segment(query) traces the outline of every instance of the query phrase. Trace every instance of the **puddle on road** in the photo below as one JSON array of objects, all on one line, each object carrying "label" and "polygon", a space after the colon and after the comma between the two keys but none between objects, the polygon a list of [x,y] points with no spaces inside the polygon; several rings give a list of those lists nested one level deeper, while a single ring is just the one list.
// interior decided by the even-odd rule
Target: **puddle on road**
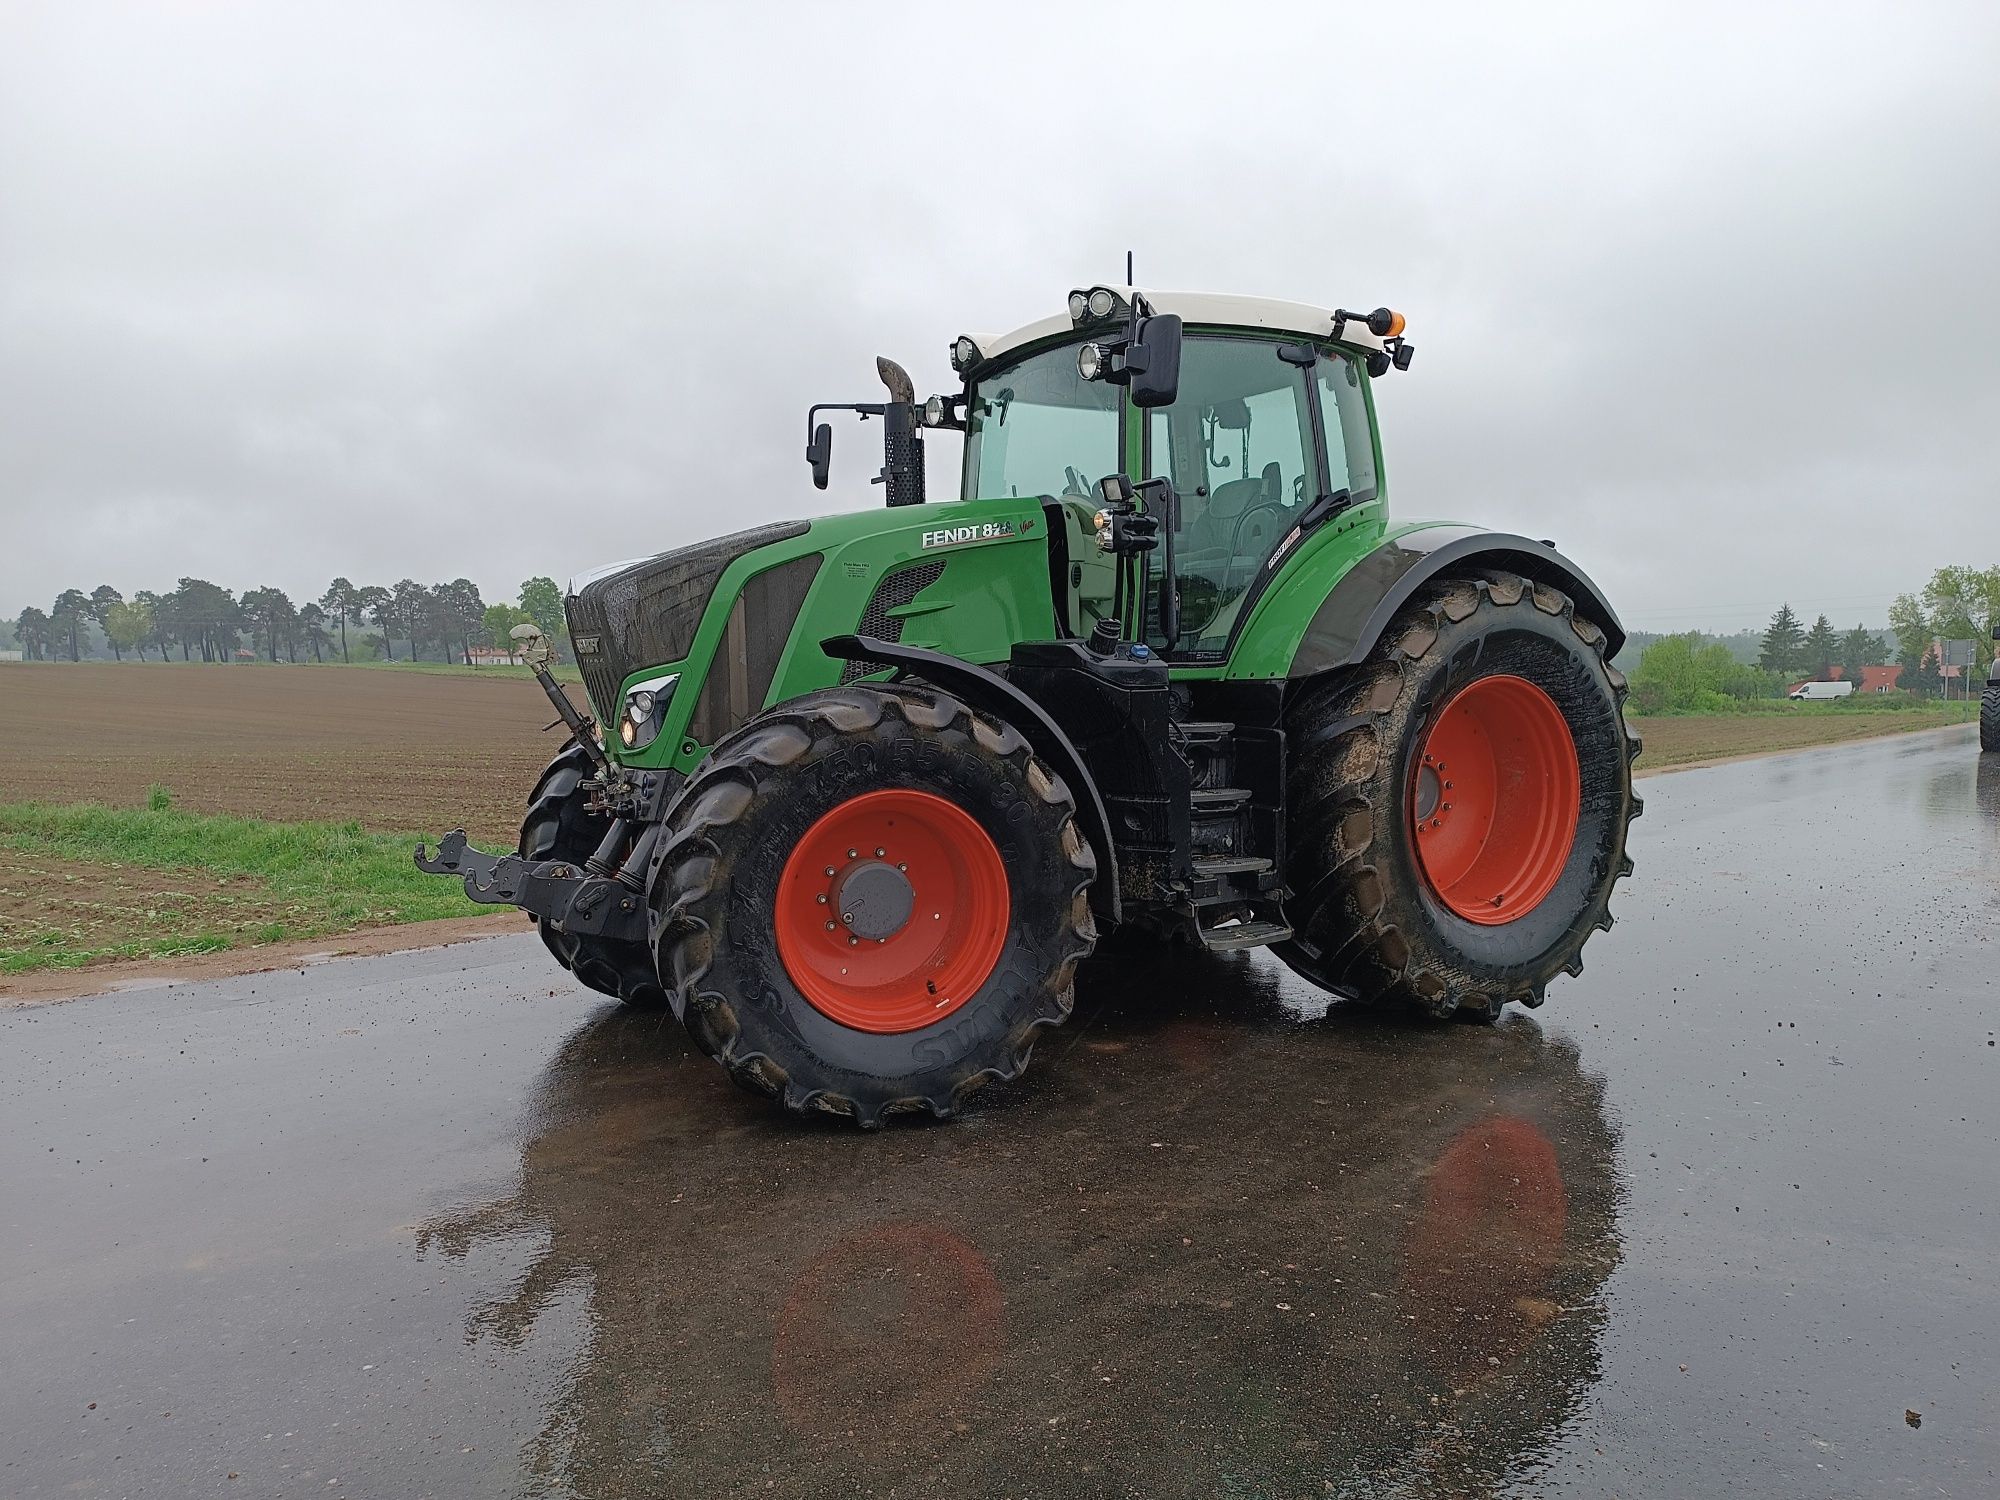
[{"label": "puddle on road", "polygon": [[[561,1494],[708,1493],[775,1476],[782,1492],[902,1485],[926,1493],[1219,1493],[1328,1482],[1357,1494],[1479,1491],[1534,1464],[1596,1375],[1602,1284],[1619,1259],[1614,1129],[1572,1046],[1519,1015],[1494,1028],[1409,1026],[1339,1010],[1314,1023],[1288,1009],[1274,973],[1246,962],[1176,955],[1171,965],[1087,969],[1076,1020],[1044,1043],[1026,1083],[999,1092],[968,1121],[872,1134],[786,1122],[734,1090],[667,1019],[612,1012],[575,1033],[544,1073],[516,1192],[435,1218],[417,1234],[426,1255],[469,1273],[482,1243],[539,1237],[533,1264],[473,1314],[467,1335],[503,1349],[580,1303],[585,1348],[526,1459],[540,1486]],[[1198,997],[1163,1013],[1168,993]]]}]

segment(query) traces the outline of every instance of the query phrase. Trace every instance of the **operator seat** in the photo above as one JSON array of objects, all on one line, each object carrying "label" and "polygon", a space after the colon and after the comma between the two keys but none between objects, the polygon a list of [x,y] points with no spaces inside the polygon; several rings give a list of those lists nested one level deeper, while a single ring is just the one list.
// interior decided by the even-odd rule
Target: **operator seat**
[{"label": "operator seat", "polygon": [[1255,506],[1279,503],[1282,478],[1279,463],[1273,461],[1266,464],[1260,476],[1229,481],[1214,487],[1201,514],[1194,518],[1183,544],[1189,551],[1220,552],[1233,558],[1239,525],[1243,515]]}]

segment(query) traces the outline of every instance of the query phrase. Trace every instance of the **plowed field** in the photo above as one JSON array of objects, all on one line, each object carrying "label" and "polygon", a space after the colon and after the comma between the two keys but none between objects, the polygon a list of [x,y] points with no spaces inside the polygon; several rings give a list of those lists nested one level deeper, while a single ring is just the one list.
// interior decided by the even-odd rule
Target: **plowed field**
[{"label": "plowed field", "polygon": [[371,830],[437,833],[459,825],[499,848],[513,844],[523,803],[540,769],[559,747],[562,733],[542,731],[555,715],[533,682],[514,676],[451,675],[326,666],[83,663],[0,665],[0,803],[32,800],[142,806],[153,783],[169,787],[179,808],[283,820],[356,820]]}]

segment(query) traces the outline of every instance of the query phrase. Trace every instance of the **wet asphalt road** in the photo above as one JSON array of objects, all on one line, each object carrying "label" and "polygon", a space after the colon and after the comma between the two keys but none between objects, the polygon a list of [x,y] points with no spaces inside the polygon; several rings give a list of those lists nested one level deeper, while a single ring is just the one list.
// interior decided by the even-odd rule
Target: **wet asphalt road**
[{"label": "wet asphalt road", "polygon": [[860,1133],[784,1122],[691,1054],[671,1024],[592,1003],[556,976],[531,936],[0,1014],[0,1496],[1295,1495],[1986,1496],[2000,1491],[2000,879],[2000,765],[1955,731],[1651,779],[1616,930],[1591,945],[1587,973],[1499,1027],[1398,1025],[1321,1005],[1270,961],[1191,961],[1086,971],[1075,1021],[1044,1043],[1029,1077],[961,1124]]}]

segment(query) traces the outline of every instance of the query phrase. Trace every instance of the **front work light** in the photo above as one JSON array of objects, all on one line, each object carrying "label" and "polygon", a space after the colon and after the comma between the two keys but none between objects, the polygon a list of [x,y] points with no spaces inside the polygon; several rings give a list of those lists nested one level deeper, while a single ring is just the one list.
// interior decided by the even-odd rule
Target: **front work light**
[{"label": "front work light", "polygon": [[1069,295],[1067,301],[1069,315],[1073,322],[1082,322],[1088,310],[1088,294],[1081,290],[1073,290]]},{"label": "front work light", "polygon": [[619,715],[618,735],[621,745],[629,751],[644,748],[657,738],[663,725],[665,711],[678,681],[678,674],[669,674],[636,684],[625,694],[623,712]]},{"label": "front work light", "polygon": [[1110,317],[1117,308],[1119,299],[1109,288],[1097,287],[1090,291],[1087,298],[1087,309],[1091,317],[1101,319]]},{"label": "front work light", "polygon": [[1079,377],[1086,383],[1100,380],[1108,367],[1108,360],[1103,346],[1088,342],[1078,349],[1077,366]]},{"label": "front work light", "polygon": [[979,360],[980,351],[974,341],[968,336],[960,335],[951,346],[951,363],[954,371],[962,374],[974,366]]}]

